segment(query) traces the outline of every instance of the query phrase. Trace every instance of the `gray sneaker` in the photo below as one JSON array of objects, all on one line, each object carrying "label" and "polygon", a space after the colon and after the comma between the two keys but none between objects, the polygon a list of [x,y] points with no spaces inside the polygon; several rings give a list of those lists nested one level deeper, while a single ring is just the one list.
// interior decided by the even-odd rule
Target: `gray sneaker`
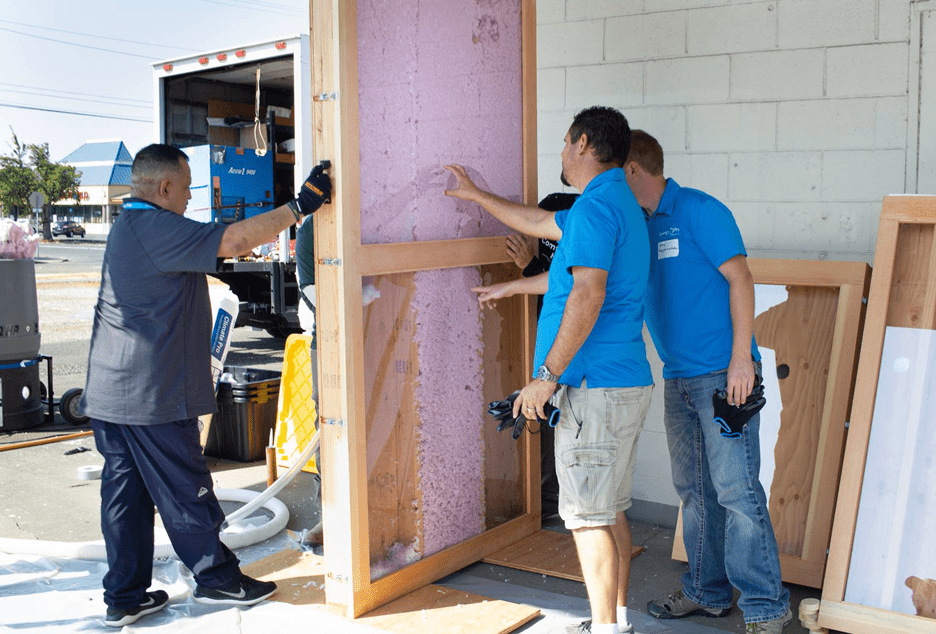
[{"label": "gray sneaker", "polygon": [[[592,621],[590,619],[579,623],[567,626],[565,630],[566,634],[591,634]],[[634,629],[632,624],[628,624],[624,629],[619,624],[618,629],[619,634],[634,634]]]},{"label": "gray sneaker", "polygon": [[780,634],[784,628],[793,618],[792,612],[788,609],[785,615],[779,618],[772,620],[763,622],[751,623],[746,624],[746,634]]},{"label": "gray sneaker", "polygon": [[647,607],[651,616],[658,619],[676,619],[694,616],[702,616],[716,618],[727,616],[731,608],[712,608],[703,606],[689,599],[679,590],[674,594],[662,599],[655,600],[648,602]]}]

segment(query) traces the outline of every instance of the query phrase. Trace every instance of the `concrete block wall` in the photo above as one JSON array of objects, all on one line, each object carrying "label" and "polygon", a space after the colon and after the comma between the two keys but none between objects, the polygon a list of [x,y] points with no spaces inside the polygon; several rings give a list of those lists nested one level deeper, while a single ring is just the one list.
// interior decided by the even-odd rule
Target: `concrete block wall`
[{"label": "concrete block wall", "polygon": [[[666,157],[666,174],[681,183],[713,194],[732,208],[752,257],[873,261],[882,196],[906,191],[911,0],[537,0],[537,24],[539,195],[563,189],[559,181],[562,140],[576,110],[592,105],[611,105],[623,111],[633,127],[646,130],[660,141]],[[655,512],[679,504],[670,484],[669,463],[662,423],[662,383],[660,363],[647,339],[658,386],[640,443],[635,482],[635,505]]]}]

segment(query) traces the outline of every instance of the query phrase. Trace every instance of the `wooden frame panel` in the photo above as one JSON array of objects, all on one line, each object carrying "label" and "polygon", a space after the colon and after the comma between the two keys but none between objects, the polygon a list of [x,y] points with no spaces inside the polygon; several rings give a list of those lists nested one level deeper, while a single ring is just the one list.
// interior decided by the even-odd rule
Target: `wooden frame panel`
[{"label": "wooden frame panel", "polygon": [[[539,439],[526,433],[523,438],[525,514],[373,581],[370,577],[368,485],[365,427],[364,362],[363,355],[362,278],[368,276],[508,262],[504,237],[405,243],[361,245],[357,44],[357,3],[338,0],[310,0],[311,60],[315,157],[332,160],[333,202],[314,215],[317,259],[318,337],[321,415],[324,536],[327,545],[325,589],[329,609],[353,618],[404,595],[535,532],[540,525]],[[535,0],[518,0],[521,11],[523,201],[536,204],[536,119]],[[527,299],[520,303],[524,328],[524,373],[532,374],[533,303]]]},{"label": "wooden frame panel", "polygon": [[[774,478],[796,479],[783,489],[792,496],[808,497],[808,507],[803,518],[803,508],[786,512],[797,507],[791,501],[774,520],[774,530],[790,536],[778,535],[783,581],[817,588],[822,586],[832,522],[833,509],[856,366],[858,346],[864,314],[864,304],[870,281],[870,267],[863,262],[823,262],[792,260],[768,260],[750,258],[748,262],[756,284],[812,288],[820,295],[824,289],[837,290],[827,375],[822,396],[821,417],[812,422],[807,414],[792,421],[799,425],[793,431],[796,437],[785,445],[801,451],[803,439],[817,438],[807,460],[796,459],[778,462]],[[673,550],[673,559],[686,560],[680,515]],[[800,556],[784,553],[784,543],[791,539]],[[776,500],[771,498],[771,514],[777,513]],[[811,472],[811,480],[800,481],[804,472]],[[795,398],[784,400],[795,406]],[[755,319],[755,333],[760,322]]]},{"label": "wooden frame panel", "polygon": [[[870,437],[886,329],[889,325],[933,330],[936,325],[936,196],[886,196],[883,201],[869,300],[868,313],[863,335],[850,428],[844,456],[841,483],[837,498],[831,545],[818,621],[821,626],[847,632],[903,633],[936,634],[936,620],[858,604],[844,602]],[[901,238],[908,234],[915,235],[921,250],[907,249]]]}]

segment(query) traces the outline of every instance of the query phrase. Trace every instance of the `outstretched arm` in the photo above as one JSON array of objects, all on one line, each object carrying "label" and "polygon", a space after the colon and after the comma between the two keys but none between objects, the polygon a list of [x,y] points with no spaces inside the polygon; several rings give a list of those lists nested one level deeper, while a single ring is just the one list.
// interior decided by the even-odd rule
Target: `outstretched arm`
[{"label": "outstretched arm", "polygon": [[463,166],[452,164],[444,167],[456,176],[457,183],[455,188],[444,192],[446,196],[451,196],[479,204],[483,208],[505,224],[522,233],[532,236],[554,240],[560,240],[562,233],[555,221],[554,214],[534,206],[516,203],[480,189],[471,180]]},{"label": "outstretched arm", "polygon": [[548,289],[548,272],[528,278],[521,278],[502,283],[472,288],[471,290],[477,293],[479,303],[482,307],[495,308],[497,300],[520,294],[535,294],[540,295],[545,294]]},{"label": "outstretched arm", "polygon": [[283,205],[271,211],[229,225],[225,230],[216,255],[221,258],[227,258],[245,254],[255,247],[275,239],[278,234],[296,222],[295,214],[288,206]]},{"label": "outstretched arm", "polygon": [[217,254],[218,258],[226,258],[245,254],[258,245],[271,241],[282,231],[299,221],[301,216],[311,215],[324,203],[330,201],[331,193],[331,183],[329,175],[325,173],[331,162],[326,160],[319,163],[311,172],[301,187],[296,199],[269,212],[264,213],[233,223],[225,229]]}]

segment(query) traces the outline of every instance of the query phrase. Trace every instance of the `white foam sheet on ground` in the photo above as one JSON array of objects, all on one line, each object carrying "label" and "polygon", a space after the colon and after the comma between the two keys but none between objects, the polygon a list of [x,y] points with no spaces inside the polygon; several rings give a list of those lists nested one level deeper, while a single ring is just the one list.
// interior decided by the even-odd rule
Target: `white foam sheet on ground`
[{"label": "white foam sheet on ground", "polygon": [[[175,559],[154,562],[152,590],[160,589],[169,593],[170,601],[166,608],[119,630],[103,625],[103,616],[106,610],[102,595],[102,579],[107,570],[106,563],[72,559],[50,558],[37,555],[11,555],[0,552],[0,633],[72,634],[92,632],[167,634],[305,634],[311,632],[359,634],[374,634],[382,631],[310,607],[267,601],[249,608],[202,605],[191,599],[192,575]],[[588,600],[508,583],[509,576],[498,582],[459,571],[443,579],[440,585],[478,595],[532,606],[541,610],[542,616],[517,631],[526,634],[547,634],[564,630],[564,626],[589,618]],[[629,616],[638,634],[725,634],[723,632],[688,621],[658,621],[642,611],[631,610]],[[259,560],[295,545],[283,532],[268,541],[236,551],[242,565]]]},{"label": "white foam sheet on ground", "polygon": [[[461,572],[449,576],[436,583],[443,586],[473,594],[531,606],[540,609],[542,616],[515,631],[521,634],[550,634],[564,631],[565,626],[577,623],[590,618],[590,611],[587,599],[562,595],[543,590],[491,580]],[[635,629],[635,634],[726,634],[722,631],[697,624],[690,621],[664,620],[655,619],[645,612],[629,609],[628,618]]]},{"label": "white foam sheet on ground", "polygon": [[[191,598],[192,575],[175,559],[155,561],[151,590],[161,589],[169,593],[170,601],[166,608],[119,630],[104,625],[102,618],[107,609],[103,601],[102,579],[107,570],[106,563],[72,559],[51,558],[35,555],[11,555],[0,553],[0,632],[30,632],[53,634],[118,631],[128,634],[135,632],[185,634],[255,634],[273,632],[280,634],[307,634],[311,631],[373,634],[379,630],[350,622],[320,610],[273,601],[266,601],[249,608],[205,605],[196,602]],[[242,564],[253,562],[292,546],[283,532],[269,541],[236,551]]]}]

